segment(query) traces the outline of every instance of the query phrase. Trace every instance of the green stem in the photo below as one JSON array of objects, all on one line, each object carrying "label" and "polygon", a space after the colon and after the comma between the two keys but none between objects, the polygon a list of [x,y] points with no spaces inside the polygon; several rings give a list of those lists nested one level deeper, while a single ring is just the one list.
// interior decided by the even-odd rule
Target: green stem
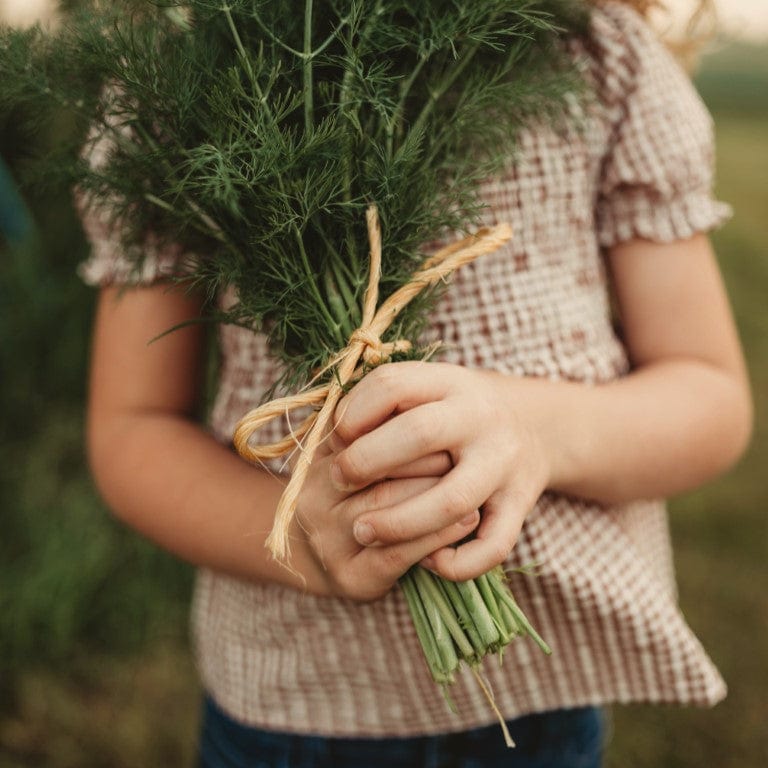
[{"label": "green stem", "polygon": [[431,573],[420,567],[416,567],[414,571],[415,580],[427,608],[434,607],[448,632],[455,643],[461,656],[467,660],[472,660],[474,656],[474,650],[464,631],[461,627],[450,605],[437,585],[435,578]]},{"label": "green stem", "polygon": [[494,570],[490,572],[482,575],[475,580],[483,600],[501,636],[501,645],[507,645],[513,637],[508,630],[490,584],[490,580],[499,578],[498,573]]},{"label": "green stem", "polygon": [[[276,121],[265,94],[258,81],[251,65],[251,62],[233,19],[230,7],[223,3],[221,8],[225,16],[234,42],[237,49],[240,60],[258,100],[259,108],[264,111],[272,123],[274,137],[279,143],[283,143],[281,134]],[[278,175],[278,181],[282,189],[282,179]]]},{"label": "green stem", "polygon": [[443,616],[432,598],[424,592],[417,575],[418,567],[411,571],[414,585],[432,631],[432,635],[439,654],[441,667],[447,670],[458,670],[459,662],[454,643],[444,621]]},{"label": "green stem", "polygon": [[551,649],[530,623],[525,615],[515,601],[510,591],[503,585],[492,582],[490,582],[498,599],[509,608],[519,626],[533,639],[543,652],[548,655],[552,653]]},{"label": "green stem", "polygon": [[[400,580],[400,584],[406,598],[418,637],[431,674],[435,682],[445,685],[452,683],[455,667],[449,668],[445,666],[444,654],[441,654],[423,604],[411,572],[407,572]],[[455,662],[458,666],[458,658]]]},{"label": "green stem", "polygon": [[326,270],[323,278],[330,311],[334,315],[344,337],[349,339],[355,329],[352,326],[349,312],[345,301],[339,288],[332,270]]},{"label": "green stem", "polygon": [[387,125],[386,137],[387,155],[391,160],[393,154],[394,136],[396,129],[399,134],[406,101],[413,84],[429,57],[428,55],[422,55],[413,70],[407,79],[403,83],[401,87],[399,100],[391,121]]},{"label": "green stem", "polygon": [[232,16],[230,7],[225,3],[221,5],[221,9],[224,14],[234,42],[238,52],[239,57],[244,68],[253,86],[257,89],[257,93],[261,94],[248,56]]},{"label": "green stem", "polygon": [[303,51],[298,50],[290,46],[278,37],[272,31],[262,20],[259,14],[255,10],[251,10],[252,17],[264,33],[272,42],[299,59],[303,61],[308,58],[315,58],[321,54],[333,41],[341,31],[350,21],[350,15],[341,18],[338,24],[323,42],[308,54]]},{"label": "green stem", "polygon": [[514,617],[508,606],[504,602],[499,602],[499,609],[505,629],[510,636],[510,640],[522,634],[520,626]]},{"label": "green stem", "polygon": [[464,629],[471,643],[475,650],[477,659],[481,659],[487,652],[487,646],[483,641],[477,629],[472,616],[468,610],[456,583],[445,579],[439,579],[437,582],[454,609],[460,624]]},{"label": "green stem", "polygon": [[472,618],[486,648],[490,648],[498,643],[500,638],[499,632],[475,582],[469,579],[469,581],[457,582],[456,585],[467,608],[467,612]]},{"label": "green stem", "polygon": [[[233,247],[223,230],[210,215],[205,212],[195,201],[189,198],[186,194],[181,194],[181,199],[205,226],[204,230],[198,226],[197,228],[228,246]],[[160,155],[160,149],[151,135],[138,121],[133,121],[132,127],[156,154]],[[165,209],[170,212],[178,213],[174,207],[151,193],[145,193],[144,198],[149,202]],[[163,161],[169,180],[173,178],[173,169],[167,161]]]},{"label": "green stem", "polygon": [[312,130],[314,119],[313,86],[312,36],[313,0],[305,0],[304,31],[304,56],[303,65],[304,99],[305,131],[308,136]]},{"label": "green stem", "polygon": [[360,326],[361,320],[360,302],[357,297],[362,286],[363,276],[353,272],[348,264],[344,262],[333,244],[324,231],[322,227],[318,227],[317,231],[324,244],[329,255],[329,261],[333,275],[339,290],[347,306],[349,317],[349,321],[354,329]]},{"label": "green stem", "polygon": [[[343,152],[342,164],[343,170],[343,200],[347,208],[352,202],[352,172],[354,143],[350,135]],[[347,63],[343,77],[339,97],[341,109],[347,119],[349,125],[353,127],[357,125],[357,110],[352,110],[356,113],[351,116],[349,104],[351,87],[355,73],[354,67]],[[351,45],[354,32],[354,26],[350,25],[350,31],[348,48],[359,51],[362,56],[365,52],[365,44],[370,33],[376,23],[382,8],[382,0],[378,0],[367,19],[360,32],[356,46]],[[361,272],[360,264],[354,232],[354,225],[347,220],[345,227],[345,237],[349,259],[355,275],[359,276]]]},{"label": "green stem", "polygon": [[327,303],[322,294],[317,283],[316,278],[305,249],[302,235],[295,222],[292,226],[299,250],[306,277],[311,290],[315,297],[318,306],[328,325],[328,328],[334,336],[338,349],[342,349],[346,345],[346,341],[342,335],[340,327],[338,323],[330,313],[328,309]]},{"label": "green stem", "polygon": [[361,320],[360,308],[350,287],[345,277],[343,268],[339,263],[338,259],[331,256],[330,262],[333,273],[334,281],[340,293],[344,303],[346,311],[344,319],[344,324],[348,337],[351,335],[354,330],[360,326]]},{"label": "green stem", "polygon": [[[439,101],[456,81],[464,71],[476,54],[480,47],[481,41],[477,40],[449,71],[438,86],[431,92],[429,98],[411,128],[410,133],[416,135],[424,129],[431,113],[436,105]],[[489,24],[495,20],[495,13],[489,23]]]}]

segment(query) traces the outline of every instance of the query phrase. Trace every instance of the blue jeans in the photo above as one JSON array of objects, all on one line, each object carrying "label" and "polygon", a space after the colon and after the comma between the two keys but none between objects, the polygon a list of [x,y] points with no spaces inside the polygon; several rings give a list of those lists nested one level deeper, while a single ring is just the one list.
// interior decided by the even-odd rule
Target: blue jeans
[{"label": "blue jeans", "polygon": [[208,697],[204,705],[198,768],[562,768],[600,768],[603,744],[603,712],[591,707],[529,715],[509,722],[509,730],[517,745],[515,749],[506,749],[498,724],[461,733],[412,738],[331,738],[264,731],[243,725],[231,719]]}]

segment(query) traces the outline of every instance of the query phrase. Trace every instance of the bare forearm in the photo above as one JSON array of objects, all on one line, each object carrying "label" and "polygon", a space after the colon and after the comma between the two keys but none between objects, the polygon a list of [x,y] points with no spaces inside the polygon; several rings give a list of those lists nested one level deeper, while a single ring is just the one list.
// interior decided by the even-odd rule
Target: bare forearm
[{"label": "bare forearm", "polygon": [[89,430],[89,449],[94,476],[102,494],[116,516],[159,545],[185,560],[250,580],[271,581],[321,594],[325,591],[324,575],[310,555],[302,536],[295,537],[290,570],[275,562],[264,547],[264,541],[271,527],[274,511],[284,486],[280,479],[249,465],[194,424],[178,415],[150,412],[94,417]]},{"label": "bare forearm", "polygon": [[531,408],[536,409],[553,458],[550,487],[555,490],[608,503],[616,503],[635,499],[665,497],[695,488],[726,470],[740,457],[748,442],[751,429],[751,404],[745,378],[741,373],[731,373],[697,360],[671,359],[650,364],[615,382],[598,386],[564,383],[544,384],[544,390],[539,389],[540,382],[531,382]]}]

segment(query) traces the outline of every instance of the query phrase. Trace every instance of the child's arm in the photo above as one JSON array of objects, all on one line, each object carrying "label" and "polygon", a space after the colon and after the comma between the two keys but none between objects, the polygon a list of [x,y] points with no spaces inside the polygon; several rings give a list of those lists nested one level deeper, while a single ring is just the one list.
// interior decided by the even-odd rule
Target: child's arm
[{"label": "child's arm", "polygon": [[[110,508],[124,522],[183,559],[250,580],[273,581],[321,595],[347,595],[367,600],[383,595],[406,569],[435,549],[464,537],[477,523],[477,516],[418,541],[374,549],[361,547],[351,536],[351,517],[365,513],[384,499],[405,499],[435,483],[441,466],[431,461],[392,472],[396,479],[378,489],[352,495],[334,490],[328,474],[333,454],[326,446],[316,460],[299,504],[300,523],[312,532],[312,546],[298,521],[293,528],[291,570],[271,559],[264,546],[285,481],[253,467],[206,433],[194,419],[202,370],[202,332],[199,324],[175,331],[150,344],[150,340],[177,324],[200,316],[200,301],[177,290],[158,285],[133,289],[105,288],[101,293],[95,324],[88,412],[88,453],[95,481]],[[321,561],[328,558],[328,571]]]},{"label": "child's arm", "polygon": [[[95,321],[87,420],[88,452],[94,479],[107,504],[121,520],[184,559],[238,575],[290,581],[294,576],[263,557],[264,530],[269,528],[268,511],[278,500],[282,488],[278,481],[250,467],[204,432],[193,420],[201,381],[203,340],[201,326],[193,326],[172,333],[150,344],[150,340],[177,324],[198,316],[201,308],[197,299],[162,285],[120,291],[119,287],[102,289]],[[301,571],[312,590],[322,590],[322,573],[311,568],[313,561],[302,551],[296,553]]]},{"label": "child's arm", "polygon": [[613,248],[610,259],[626,342],[634,368],[626,377],[602,386],[528,379],[434,363],[407,363],[385,366],[365,377],[339,405],[337,431],[350,446],[340,452],[335,462],[338,486],[353,490],[385,476],[392,465],[447,451],[455,466],[437,485],[405,503],[359,516],[355,522],[357,537],[364,543],[402,541],[437,530],[482,505],[483,515],[475,540],[459,547],[439,550],[425,563],[449,579],[472,578],[502,561],[513,547],[524,519],[543,490],[549,489],[609,503],[666,496],[695,487],[730,467],[744,451],[751,431],[751,401],[740,347],[717,266],[706,236],[664,245],[638,240]]}]

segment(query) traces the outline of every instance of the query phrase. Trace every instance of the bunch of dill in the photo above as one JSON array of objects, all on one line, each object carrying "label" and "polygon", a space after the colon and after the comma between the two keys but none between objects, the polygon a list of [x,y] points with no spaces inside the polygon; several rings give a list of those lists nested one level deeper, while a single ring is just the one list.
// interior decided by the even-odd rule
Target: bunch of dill
[{"label": "bunch of dill", "polygon": [[[562,115],[565,97],[575,89],[576,77],[560,43],[564,33],[584,24],[582,3],[564,0],[421,0],[417,3],[380,0],[294,0],[278,3],[261,0],[132,0],[119,11],[110,4],[87,2],[60,33],[2,31],[0,38],[0,108],[24,106],[35,122],[45,110],[64,108],[78,120],[91,143],[107,138],[111,146],[107,163],[94,170],[81,146],[63,146],[39,168],[46,178],[62,173],[95,201],[107,199],[128,246],[142,243],[147,233],[205,256],[192,263],[191,278],[213,295],[229,284],[237,286],[239,301],[222,319],[267,332],[273,350],[286,364],[287,386],[301,385],[358,326],[362,293],[367,279],[365,207],[376,202],[384,236],[382,300],[404,282],[421,262],[420,246],[448,230],[466,229],[478,215],[477,183],[509,161],[519,129],[530,121]],[[424,304],[417,302],[390,331],[391,338],[414,338],[423,322]],[[139,262],[142,248],[127,248]]]},{"label": "bunch of dill", "polygon": [[[475,223],[482,208],[476,186],[512,158],[519,131],[535,120],[556,120],[566,115],[568,96],[580,91],[579,76],[566,52],[568,36],[585,29],[585,4],[576,0],[359,0],[130,0],[116,10],[105,1],[89,0],[56,33],[0,31],[0,109],[13,109],[37,122],[52,110],[68,114],[78,127],[76,138],[39,166],[45,179],[63,175],[96,205],[107,205],[124,238],[125,250],[140,268],[145,238],[178,244],[190,255],[182,277],[214,296],[230,285],[236,287],[237,303],[215,318],[267,333],[272,351],[284,364],[283,389],[299,388],[341,348],[360,323],[360,307],[367,280],[366,206],[376,204],[383,234],[381,301],[404,284],[423,261],[422,244]],[[388,338],[418,340],[434,290],[413,301],[388,330]],[[106,140],[111,150],[98,167],[88,162],[89,147]],[[453,669],[430,666],[443,683],[452,678]],[[421,579],[407,585],[410,600]],[[434,596],[420,595],[428,609]]]}]

